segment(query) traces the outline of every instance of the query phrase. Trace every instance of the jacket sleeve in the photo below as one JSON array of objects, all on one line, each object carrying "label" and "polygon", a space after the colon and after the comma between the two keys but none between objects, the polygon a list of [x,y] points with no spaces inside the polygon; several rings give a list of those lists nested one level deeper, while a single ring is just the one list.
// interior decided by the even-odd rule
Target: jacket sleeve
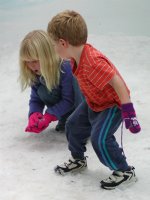
[{"label": "jacket sleeve", "polygon": [[45,106],[43,102],[41,100],[38,94],[37,95],[37,90],[36,86],[32,86],[31,89],[31,93],[29,103],[29,117],[32,113],[37,112],[43,113],[44,106]]},{"label": "jacket sleeve", "polygon": [[59,86],[61,90],[61,97],[60,101],[53,106],[52,107],[48,107],[46,111],[47,112],[54,115],[59,119],[60,119],[60,117],[68,112],[73,108],[74,102],[74,98],[73,81],[73,76],[70,64],[70,62],[64,62],[61,67],[60,85]]}]

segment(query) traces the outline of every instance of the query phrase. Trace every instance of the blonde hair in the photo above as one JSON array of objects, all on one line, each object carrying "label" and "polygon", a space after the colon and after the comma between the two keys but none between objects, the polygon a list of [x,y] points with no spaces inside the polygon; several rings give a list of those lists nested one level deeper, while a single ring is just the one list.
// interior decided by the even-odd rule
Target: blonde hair
[{"label": "blonde hair", "polygon": [[31,70],[27,65],[26,62],[27,61],[39,60],[40,66],[41,75],[42,75],[45,81],[46,85],[49,90],[50,91],[59,84],[60,74],[60,64],[61,60],[60,59],[55,52],[53,46],[47,33],[41,30],[35,30],[33,31],[28,33],[25,37],[21,43],[19,56],[20,72],[19,80],[20,80],[22,92],[24,90],[29,86],[30,86],[34,85],[37,81],[37,75],[33,72]]},{"label": "blonde hair", "polygon": [[67,41],[72,45],[74,46],[78,46],[86,43],[87,39],[87,35],[88,33],[86,24],[82,16],[78,13],[74,11],[72,11],[66,10],[66,11],[59,13],[55,16],[52,19],[48,24],[47,33],[48,31],[48,33],[54,41],[58,41],[59,39],[63,39]]}]

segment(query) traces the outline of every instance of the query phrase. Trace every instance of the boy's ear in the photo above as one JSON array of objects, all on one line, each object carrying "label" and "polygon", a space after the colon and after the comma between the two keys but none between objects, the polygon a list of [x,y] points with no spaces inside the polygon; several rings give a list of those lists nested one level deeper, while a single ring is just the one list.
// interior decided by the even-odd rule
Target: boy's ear
[{"label": "boy's ear", "polygon": [[59,39],[59,43],[64,47],[66,48],[66,46],[67,48],[69,43],[63,39]]}]

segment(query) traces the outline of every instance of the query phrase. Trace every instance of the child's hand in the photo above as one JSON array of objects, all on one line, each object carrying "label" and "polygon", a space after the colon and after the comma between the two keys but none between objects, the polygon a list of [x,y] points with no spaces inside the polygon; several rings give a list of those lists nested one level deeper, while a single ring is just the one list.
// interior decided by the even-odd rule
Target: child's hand
[{"label": "child's hand", "polygon": [[34,113],[30,116],[28,126],[26,127],[25,132],[30,132],[39,133],[46,129],[51,121],[56,121],[57,119],[58,118],[53,115],[49,115],[51,114],[46,113],[43,115],[40,113]]},{"label": "child's hand", "polygon": [[32,114],[31,114],[29,118],[28,124],[25,130],[25,132],[33,132],[38,133],[42,131],[43,130],[38,129],[37,126],[39,120],[43,118],[43,116],[40,112],[36,112]]},{"label": "child's hand", "polygon": [[43,118],[43,114],[39,112],[34,112],[36,113],[32,113],[29,118],[28,125],[28,126],[33,127],[35,127],[37,124],[39,120]]},{"label": "child's hand", "polygon": [[48,113],[45,113],[42,118],[41,120],[40,118],[37,124],[37,128],[41,130],[42,129],[43,130],[48,127],[50,122],[58,120],[57,119],[57,117]]},{"label": "child's hand", "polygon": [[141,128],[136,117],[136,114],[132,103],[128,103],[126,104],[122,104],[121,108],[122,110],[122,117],[125,122],[125,124],[126,128],[130,130],[130,132],[135,133],[136,133],[140,132]]},{"label": "child's hand", "polygon": [[25,132],[37,133],[38,134],[44,130],[45,129],[41,130],[43,129],[39,129],[36,127],[31,127],[27,126],[25,130]]}]

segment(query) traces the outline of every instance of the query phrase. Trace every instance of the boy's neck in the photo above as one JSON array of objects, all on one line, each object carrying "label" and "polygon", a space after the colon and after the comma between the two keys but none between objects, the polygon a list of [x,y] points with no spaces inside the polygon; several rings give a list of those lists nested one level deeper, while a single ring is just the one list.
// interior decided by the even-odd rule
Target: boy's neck
[{"label": "boy's neck", "polygon": [[72,58],[76,61],[77,65],[79,64],[81,56],[84,46],[85,45],[83,45],[79,46],[75,47],[77,46],[71,46],[71,48]]}]

